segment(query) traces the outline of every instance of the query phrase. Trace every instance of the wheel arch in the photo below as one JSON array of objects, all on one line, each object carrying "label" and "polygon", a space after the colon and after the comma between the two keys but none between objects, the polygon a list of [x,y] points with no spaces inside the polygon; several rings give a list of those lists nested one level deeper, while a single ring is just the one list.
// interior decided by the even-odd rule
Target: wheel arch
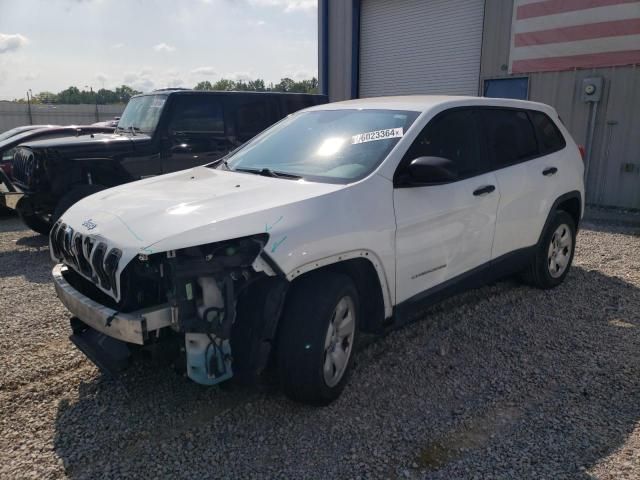
[{"label": "wheel arch", "polygon": [[568,192],[562,195],[555,200],[550,209],[538,239],[538,243],[540,242],[544,234],[555,213],[560,210],[567,212],[574,219],[576,230],[577,233],[579,223],[582,217],[583,212],[582,193],[576,190],[574,191]]},{"label": "wheel arch", "polygon": [[106,187],[110,187],[129,182],[135,179],[122,167],[120,162],[109,157],[99,157],[95,158],[78,158],[72,159],[72,164],[83,171],[91,174],[92,179],[92,183],[103,185]]},{"label": "wheel arch", "polygon": [[382,263],[374,252],[367,250],[354,250],[313,261],[298,267],[289,272],[286,276],[291,283],[300,278],[321,271],[333,271],[346,274],[354,281],[359,294],[362,299],[367,298],[366,302],[362,302],[363,309],[361,329],[366,332],[375,332],[381,329],[386,318],[392,317],[393,307],[388,283]]}]

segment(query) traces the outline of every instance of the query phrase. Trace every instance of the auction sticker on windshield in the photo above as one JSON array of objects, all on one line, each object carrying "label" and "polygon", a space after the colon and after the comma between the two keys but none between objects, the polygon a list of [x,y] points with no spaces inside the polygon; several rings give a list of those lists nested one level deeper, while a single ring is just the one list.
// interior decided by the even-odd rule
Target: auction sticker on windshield
[{"label": "auction sticker on windshield", "polygon": [[385,129],[369,132],[359,134],[352,136],[352,144],[358,144],[367,142],[387,139],[394,138],[398,138],[403,136],[403,128],[402,127],[396,128]]}]

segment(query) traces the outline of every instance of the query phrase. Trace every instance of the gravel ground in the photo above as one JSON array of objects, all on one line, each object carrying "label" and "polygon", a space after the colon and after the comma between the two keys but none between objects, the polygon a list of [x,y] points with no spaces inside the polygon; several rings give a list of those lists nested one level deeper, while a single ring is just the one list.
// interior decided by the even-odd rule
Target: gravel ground
[{"label": "gravel ground", "polygon": [[455,297],[426,312],[425,319],[370,343],[358,353],[350,384],[336,403],[320,410],[294,404],[274,390],[203,388],[167,370],[142,364],[130,370],[120,383],[104,378],[68,341],[68,314],[57,300],[50,279],[50,263],[45,240],[22,229],[16,218],[2,218],[0,228],[0,478],[120,478],[124,477],[219,478],[567,478],[640,479],[640,226],[585,223],[580,234],[574,267],[564,284],[553,291],[539,291],[506,281]]}]

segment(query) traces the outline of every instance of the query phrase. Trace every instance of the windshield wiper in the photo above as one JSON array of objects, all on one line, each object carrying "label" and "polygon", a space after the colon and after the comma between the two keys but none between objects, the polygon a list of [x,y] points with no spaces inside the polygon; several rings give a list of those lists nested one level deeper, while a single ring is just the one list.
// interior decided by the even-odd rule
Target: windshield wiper
[{"label": "windshield wiper", "polygon": [[[236,168],[230,170],[235,171],[254,174],[270,177],[277,178],[294,179],[300,179],[303,177],[301,176],[285,172],[275,171],[268,168],[257,169],[243,168]],[[229,168],[225,161],[224,165]]]}]

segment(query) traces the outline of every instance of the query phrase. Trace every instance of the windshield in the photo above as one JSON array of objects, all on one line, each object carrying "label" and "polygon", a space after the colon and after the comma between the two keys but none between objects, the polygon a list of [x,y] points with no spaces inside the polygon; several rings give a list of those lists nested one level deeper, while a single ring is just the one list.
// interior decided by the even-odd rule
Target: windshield
[{"label": "windshield", "polygon": [[117,130],[121,131],[124,130],[129,131],[133,130],[137,132],[152,133],[155,129],[167,97],[166,95],[146,95],[132,98],[128,103],[117,125]]},{"label": "windshield", "polygon": [[279,176],[301,177],[308,180],[335,183],[349,183],[363,178],[373,171],[385,158],[418,116],[419,112],[408,111],[344,109],[302,112],[289,117],[267,130],[231,155],[224,164],[228,169],[256,173],[269,173]]}]

